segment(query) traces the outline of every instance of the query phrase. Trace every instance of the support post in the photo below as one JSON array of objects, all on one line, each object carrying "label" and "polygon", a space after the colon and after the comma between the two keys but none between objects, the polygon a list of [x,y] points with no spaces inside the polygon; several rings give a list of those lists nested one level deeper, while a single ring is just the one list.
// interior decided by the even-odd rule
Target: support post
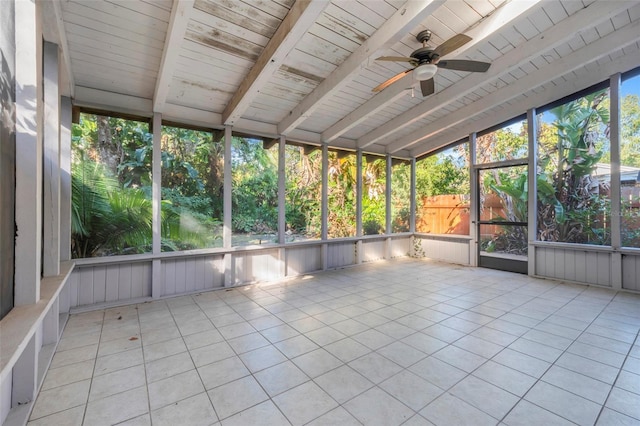
[{"label": "support post", "polygon": [[[361,149],[358,149],[356,153],[356,237],[362,237],[363,233],[363,225],[362,218],[363,206],[362,199],[363,193],[362,162],[363,154]],[[356,264],[362,263],[363,259],[363,243],[361,238],[359,238],[356,243]]]},{"label": "support post", "polygon": [[[161,253],[161,179],[162,149],[161,145],[162,129],[162,114],[157,112],[153,114],[153,139],[152,184],[152,252],[155,256]],[[155,298],[162,296],[164,285],[164,277],[162,273],[162,267],[161,260],[157,258],[152,260],[152,297]]]},{"label": "support post", "polygon": [[326,241],[328,238],[328,148],[327,144],[322,144],[322,178],[321,201],[321,239],[326,242],[322,246],[322,269],[325,270],[328,268],[328,263],[327,254],[328,248]]},{"label": "support post", "polygon": [[611,243],[613,250],[611,257],[611,282],[612,288],[617,290],[622,289],[622,255],[619,250],[622,246],[621,225],[621,182],[620,145],[621,141],[620,136],[620,96],[621,76],[618,72],[610,77],[610,137],[611,179],[610,183],[611,211],[610,225],[611,229]]},{"label": "support post", "polygon": [[71,148],[72,108],[71,99],[68,97],[61,97],[60,132],[60,261],[66,261],[71,260],[71,199],[72,195],[71,178]]},{"label": "support post", "polygon": [[16,36],[15,80],[16,88],[15,116],[16,120],[16,170],[15,213],[16,230],[15,253],[15,282],[14,305],[19,306],[34,304],[40,299],[40,284],[42,260],[42,179],[43,175],[42,160],[43,149],[42,132],[42,39],[36,1],[16,1],[15,6]]},{"label": "support post", "polygon": [[60,100],[58,83],[59,79],[58,75],[59,65],[58,45],[50,42],[44,42],[43,51],[44,126],[43,143],[44,150],[43,175],[43,276],[57,276],[60,272]]},{"label": "support post", "polygon": [[411,180],[410,185],[410,221],[409,225],[410,227],[409,231],[412,233],[416,233],[416,209],[417,205],[416,200],[416,159],[414,156],[411,160],[410,171]]},{"label": "support post", "polygon": [[[286,169],[286,137],[282,134],[279,139],[278,152],[278,240],[279,244],[286,244],[286,239],[286,175],[285,177]],[[278,249],[279,275],[282,278],[286,276],[287,269],[286,264],[286,250],[283,246]]]},{"label": "support post", "polygon": [[286,137],[281,134],[278,147],[278,240],[279,244],[285,244],[286,228],[286,197],[285,164],[286,142]]},{"label": "support post", "polygon": [[392,173],[392,159],[390,154],[387,154],[385,158],[386,181],[385,182],[385,234],[388,236],[385,240],[385,259],[391,259],[391,240],[390,236],[392,232],[392,199],[391,201],[392,193],[392,179],[391,181]]},{"label": "support post", "polygon": [[[224,135],[224,166],[223,197],[223,246],[226,250],[232,247],[232,178],[231,157],[232,135],[232,126],[226,125]],[[227,287],[233,286],[234,281],[233,258],[231,253],[224,254],[224,286]]]},{"label": "support post", "polygon": [[532,243],[537,239],[537,145],[537,117],[535,108],[527,110],[528,134],[528,209],[527,207],[528,215],[527,221],[528,223],[528,275],[531,276],[535,275],[535,247]]},{"label": "support post", "polygon": [[472,133],[469,137],[470,187],[470,245],[469,262],[470,266],[477,266],[478,262],[479,239],[477,222],[478,218],[479,199],[477,172],[475,167],[476,163],[476,133]]}]

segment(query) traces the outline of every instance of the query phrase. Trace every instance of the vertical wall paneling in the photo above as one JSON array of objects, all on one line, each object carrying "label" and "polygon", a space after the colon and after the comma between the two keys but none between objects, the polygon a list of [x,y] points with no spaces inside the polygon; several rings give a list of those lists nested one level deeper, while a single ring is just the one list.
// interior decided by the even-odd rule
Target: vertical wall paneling
[{"label": "vertical wall paneling", "polygon": [[175,294],[181,294],[186,292],[186,278],[185,274],[186,270],[185,266],[186,260],[183,258],[175,260]]},{"label": "vertical wall paneling", "polygon": [[106,295],[105,302],[111,302],[119,300],[118,298],[119,288],[119,265],[107,265],[106,268]]},{"label": "vertical wall paneling", "polygon": [[196,272],[196,265],[199,258],[195,257],[185,259],[185,292],[192,292],[196,290],[195,274]]},{"label": "vertical wall paneling", "polygon": [[194,289],[200,290],[205,288],[205,259],[206,258],[202,257],[195,258],[194,275]]},{"label": "vertical wall paneling", "polygon": [[469,265],[471,260],[469,247],[472,243],[471,241],[464,239],[456,240],[437,237],[427,238],[423,236],[420,240],[421,247],[426,257],[438,260],[459,264]]},{"label": "vertical wall paneling", "polygon": [[146,265],[139,263],[133,263],[131,266],[131,298],[139,298],[143,296],[143,292],[144,282],[143,284],[144,266]]},{"label": "vertical wall paneling", "polygon": [[640,255],[634,255],[624,254],[622,257],[622,288],[630,290],[640,290]]},{"label": "vertical wall paneling", "polygon": [[86,268],[92,270],[93,274],[93,289],[94,287],[93,303],[102,303],[106,301],[106,270],[103,265],[91,268]]},{"label": "vertical wall paneling", "polygon": [[93,302],[94,291],[93,286],[93,271],[91,267],[87,267],[83,268],[80,268],[79,272],[78,283],[78,305],[85,305],[92,304]]},{"label": "vertical wall paneling", "polygon": [[119,274],[119,291],[118,289],[119,300],[125,300],[131,298],[131,274],[132,264],[121,264]]}]

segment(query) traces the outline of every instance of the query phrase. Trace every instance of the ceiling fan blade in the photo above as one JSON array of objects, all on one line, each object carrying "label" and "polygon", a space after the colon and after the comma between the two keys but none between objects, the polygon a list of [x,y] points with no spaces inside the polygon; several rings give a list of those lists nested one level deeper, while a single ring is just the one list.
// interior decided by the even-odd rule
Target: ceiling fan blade
[{"label": "ceiling fan blade", "polygon": [[420,82],[421,91],[423,96],[424,97],[428,96],[434,93],[435,91],[434,78],[429,78],[431,79],[424,80]]},{"label": "ceiling fan blade", "polygon": [[404,71],[394,76],[372,89],[373,92],[377,92],[381,91],[390,85],[399,80],[407,74],[413,70],[414,69],[411,69]]},{"label": "ceiling fan blade", "polygon": [[440,45],[434,49],[433,53],[441,57],[442,57],[452,52],[472,40],[472,38],[464,34],[458,34],[447,40]]},{"label": "ceiling fan blade", "polygon": [[381,61],[385,61],[404,62],[413,62],[417,60],[414,58],[409,57],[389,56],[383,56],[381,57],[376,58],[376,60]]},{"label": "ceiling fan blade", "polygon": [[486,72],[491,65],[490,63],[468,60],[442,60],[437,63],[437,67],[441,68],[455,70],[459,71],[476,72]]}]

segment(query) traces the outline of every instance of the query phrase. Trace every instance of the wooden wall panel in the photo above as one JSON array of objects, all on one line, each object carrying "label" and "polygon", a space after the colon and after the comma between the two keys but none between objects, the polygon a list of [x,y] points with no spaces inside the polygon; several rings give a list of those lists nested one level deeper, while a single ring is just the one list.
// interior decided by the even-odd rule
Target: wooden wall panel
[{"label": "wooden wall panel", "polygon": [[77,265],[71,274],[67,285],[68,299],[65,303],[70,307],[87,306],[97,304],[122,301],[151,296],[151,262],[133,262],[127,263],[88,265]]},{"label": "wooden wall panel", "polygon": [[260,281],[269,281],[279,278],[279,255],[278,250],[269,250],[265,251],[250,251],[234,255],[235,284],[246,283]]},{"label": "wooden wall panel", "polygon": [[385,240],[364,240],[362,243],[362,262],[369,262],[386,258],[385,257]]},{"label": "wooden wall panel", "polygon": [[630,290],[640,290],[640,255],[634,255],[624,254],[622,257],[622,288]]},{"label": "wooden wall panel", "polygon": [[601,252],[567,248],[551,247],[536,247],[536,257],[535,274],[538,276],[561,280],[591,284],[610,287],[612,285],[611,276],[611,254],[608,252]]},{"label": "wooden wall panel", "polygon": [[416,237],[420,239],[420,243],[425,256],[429,258],[459,264],[467,265],[470,263],[469,254],[469,245],[470,241],[465,239],[456,239]]},{"label": "wooden wall panel", "polygon": [[395,238],[391,239],[391,248],[390,252],[392,258],[402,257],[409,256],[411,249],[411,237],[407,237],[403,238]]},{"label": "wooden wall panel", "polygon": [[344,242],[342,243],[338,243],[328,244],[327,253],[327,266],[329,269],[341,267],[355,264],[355,242]]},{"label": "wooden wall panel", "polygon": [[317,271],[322,269],[321,246],[295,246],[286,248],[286,263],[287,267],[286,272],[287,276],[294,276]]}]

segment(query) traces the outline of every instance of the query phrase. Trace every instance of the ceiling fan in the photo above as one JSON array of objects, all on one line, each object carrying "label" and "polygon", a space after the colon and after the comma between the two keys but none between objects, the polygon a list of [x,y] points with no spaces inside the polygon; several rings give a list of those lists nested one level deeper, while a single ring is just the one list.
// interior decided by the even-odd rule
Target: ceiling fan
[{"label": "ceiling fan", "polygon": [[410,57],[383,56],[376,59],[382,61],[409,62],[414,68],[402,72],[384,82],[372,89],[373,92],[379,92],[412,71],[415,80],[420,81],[421,92],[423,96],[428,96],[435,92],[434,82],[433,78],[439,68],[471,72],[486,72],[489,68],[491,64],[484,62],[469,60],[442,60],[441,58],[457,49],[473,39],[465,34],[458,34],[454,36],[435,48],[428,47],[427,43],[430,39],[432,34],[430,30],[424,30],[417,34],[416,39],[422,43],[422,47],[411,53]]}]

